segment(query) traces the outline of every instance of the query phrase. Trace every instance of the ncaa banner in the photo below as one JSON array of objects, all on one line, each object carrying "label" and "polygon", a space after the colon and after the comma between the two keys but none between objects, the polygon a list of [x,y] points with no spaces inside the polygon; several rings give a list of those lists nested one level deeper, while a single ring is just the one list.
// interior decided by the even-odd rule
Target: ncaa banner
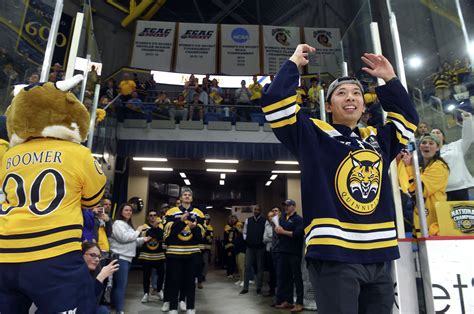
[{"label": "ncaa banner", "polygon": [[253,75],[260,72],[259,36],[259,26],[255,25],[231,25],[221,24],[221,43],[220,47],[221,51],[220,64],[220,70],[223,74],[242,75]]},{"label": "ncaa banner", "polygon": [[290,27],[268,26],[263,26],[264,48],[264,74],[276,74],[282,64],[291,57],[297,45],[300,44],[300,31],[299,27]]},{"label": "ncaa banner", "polygon": [[305,43],[317,49],[314,55],[310,56],[309,61],[310,61],[307,67],[309,73],[328,73],[335,77],[338,77],[340,73],[340,67],[342,60],[342,53],[340,43],[340,31],[336,28],[304,28]]},{"label": "ncaa banner", "polygon": [[133,67],[148,69],[152,70],[169,71],[171,70],[171,66],[175,29],[176,24],[172,22],[141,21],[137,21],[132,59],[130,65]]},{"label": "ncaa banner", "polygon": [[211,24],[185,23],[179,23],[178,43],[176,67],[175,72],[200,74],[215,73],[216,71],[216,56],[217,34],[217,24]]}]

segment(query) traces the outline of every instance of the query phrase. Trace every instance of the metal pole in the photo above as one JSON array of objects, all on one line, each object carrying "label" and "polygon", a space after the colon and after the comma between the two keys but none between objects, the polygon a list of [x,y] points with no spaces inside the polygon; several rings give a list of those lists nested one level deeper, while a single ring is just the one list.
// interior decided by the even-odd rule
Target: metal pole
[{"label": "metal pole", "polygon": [[319,93],[320,111],[320,120],[325,121],[326,123],[326,119],[325,102],[325,98],[324,89],[321,89]]},{"label": "metal pole", "polygon": [[71,78],[73,76],[75,68],[75,64],[81,36],[83,22],[84,18],[84,14],[79,11],[76,15],[73,34],[70,47],[65,76],[65,79]]},{"label": "metal pole", "polygon": [[96,113],[98,106],[99,97],[100,91],[100,84],[96,84],[95,87],[93,103],[92,108],[90,123],[88,140],[87,143],[87,147],[92,150],[93,140],[96,122]]},{"label": "metal pole", "polygon": [[462,11],[459,0],[456,0],[455,2],[459,17],[462,30],[464,38],[466,45],[466,49],[470,59],[472,65],[473,63],[474,65],[474,51],[471,52],[470,49],[471,44],[469,38],[467,31],[467,30],[463,16]]},{"label": "metal pole", "polygon": [[79,100],[83,103],[86,90],[86,85],[88,77],[88,69],[91,61],[91,57],[89,53],[87,56],[87,63],[85,68],[83,72],[84,79],[83,79],[81,87],[81,92]]},{"label": "metal pole", "polygon": [[56,42],[59,25],[63,8],[63,0],[56,0],[55,10],[51,24],[50,31],[46,48],[41,73],[40,82],[46,82],[48,81],[50,69]]},{"label": "metal pole", "polygon": [[342,76],[348,76],[348,66],[347,62],[343,61],[342,64]]},{"label": "metal pole", "polygon": [[[380,38],[378,24],[377,22],[371,22],[370,24],[370,28],[371,36],[374,52],[376,54],[382,54],[382,51]],[[385,83],[381,78],[377,78],[378,86],[384,85]]]}]

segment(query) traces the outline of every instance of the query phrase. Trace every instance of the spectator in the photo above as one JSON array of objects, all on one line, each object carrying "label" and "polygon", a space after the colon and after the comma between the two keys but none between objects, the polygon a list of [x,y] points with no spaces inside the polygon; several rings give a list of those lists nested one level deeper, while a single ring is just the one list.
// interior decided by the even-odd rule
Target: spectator
[{"label": "spectator", "polygon": [[153,98],[157,96],[157,84],[155,80],[153,75],[150,75],[143,85],[143,89],[146,91],[146,95],[149,97],[153,97]]},{"label": "spectator", "polygon": [[170,115],[170,119],[179,123],[179,121],[188,119],[188,114],[187,103],[184,95],[180,94],[176,100],[174,102],[174,106],[171,107],[169,111]]},{"label": "spectator", "polygon": [[435,88],[435,95],[442,101],[448,100],[451,95],[450,86],[451,88],[451,77],[452,75],[449,63],[445,60],[442,67],[440,67],[438,72],[433,75],[433,81]]},{"label": "spectator", "polygon": [[[241,83],[241,87],[235,90],[235,100],[237,105],[240,106],[249,106],[250,104],[250,98],[252,94],[246,86],[246,81],[242,79]],[[248,108],[242,107],[238,107],[237,109],[237,113],[239,117],[240,121],[249,121],[250,119],[250,114]]]},{"label": "spectator", "polygon": [[243,287],[244,283],[245,273],[245,260],[246,246],[245,241],[243,237],[243,225],[241,222],[237,222],[234,228],[233,249],[232,255],[235,256],[235,262],[239,275],[239,280],[234,284],[238,286]]},{"label": "spectator", "polygon": [[310,80],[311,85],[308,91],[308,105],[311,110],[316,110],[319,106],[319,94],[321,89],[322,89],[320,84],[319,86],[319,82],[318,78],[314,77]]},{"label": "spectator", "polygon": [[418,139],[422,137],[423,135],[431,133],[430,132],[430,128],[427,122],[423,122],[423,121],[419,123],[417,129],[415,133],[415,137]]},{"label": "spectator", "polygon": [[84,242],[92,242],[96,243],[97,241],[97,234],[95,233],[94,226],[94,218],[95,214],[91,208],[82,208],[83,222],[83,229],[81,241]]},{"label": "spectator", "polygon": [[[202,103],[204,106],[208,106],[209,105],[209,101],[208,88],[204,89],[204,84],[203,87],[202,87],[197,90],[199,94],[199,99]],[[205,112],[206,110],[207,112],[207,107],[205,107]]]},{"label": "spectator", "polygon": [[54,63],[52,71],[49,76],[49,81],[51,82],[55,82],[60,81],[64,79],[64,73],[62,70],[62,65],[58,63]]},{"label": "spectator", "polygon": [[462,114],[463,122],[461,139],[451,143],[447,143],[444,133],[440,128],[432,128],[431,134],[435,136],[439,139],[440,155],[446,162],[449,166],[450,172],[448,184],[446,189],[447,193],[447,197],[449,201],[462,200],[469,200],[469,188],[474,187],[474,180],[467,167],[464,156],[466,155],[474,139],[472,115],[470,113],[463,111]]},{"label": "spectator", "polygon": [[[226,260],[226,270],[228,279],[232,279],[235,272],[235,263],[236,263],[234,247],[234,239],[236,235],[234,227],[238,221],[236,220],[235,216],[231,215],[228,218],[228,222],[224,229],[224,237],[223,241],[224,245]],[[243,276],[239,279],[243,281]]]},{"label": "spectator", "polygon": [[132,93],[137,90],[136,89],[137,85],[134,81],[130,79],[130,77],[128,73],[124,73],[122,77],[122,81],[119,84],[119,91],[120,97],[123,102],[127,102],[132,96]]},{"label": "spectator", "polygon": [[[440,149],[440,141],[438,137],[432,134],[426,134],[420,140],[420,144],[419,148],[422,156],[421,165],[421,177],[423,191],[423,195],[425,202],[427,225],[429,229],[429,235],[432,236],[438,235],[439,230],[435,204],[439,202],[447,200],[446,191],[446,187],[448,183],[449,167],[442,157],[439,156],[438,152]],[[412,154],[406,153],[403,157],[409,185],[409,192],[414,193],[415,189],[414,173],[412,168]],[[421,236],[420,232],[419,209],[415,207],[414,216],[414,232],[417,238]]]},{"label": "spectator", "polygon": [[95,85],[99,83],[99,77],[97,71],[97,69],[95,65],[92,65],[90,70],[87,75],[86,89],[89,93],[93,94],[95,90]]},{"label": "spectator", "polygon": [[34,84],[39,82],[39,75],[37,73],[33,73],[29,76],[28,80],[28,84]]},{"label": "spectator", "polygon": [[154,113],[158,115],[160,119],[170,119],[170,109],[171,101],[164,92],[160,92],[158,98],[154,101],[155,106]]},{"label": "spectator", "polygon": [[259,106],[259,101],[262,95],[261,96],[262,85],[259,83],[256,75],[254,75],[253,78],[253,83],[249,85],[249,89],[251,93],[251,97],[250,98],[252,105],[257,106]]},{"label": "spectator", "polygon": [[266,245],[265,252],[265,267],[269,273],[269,292],[265,296],[273,297],[275,295],[276,283],[276,279],[275,266],[273,262],[272,253],[273,232],[274,226],[272,220],[276,213],[272,210],[267,213],[267,220],[265,223],[265,229],[263,241]]},{"label": "spectator", "polygon": [[301,106],[303,106],[303,104],[305,101],[307,97],[308,92],[305,85],[304,84],[304,79],[300,79],[300,85],[297,87],[296,92],[296,103]]},{"label": "spectator", "polygon": [[106,212],[104,205],[105,200],[102,199],[101,206],[96,207],[92,210],[94,214],[94,234],[96,237],[98,245],[102,252],[103,252],[104,256],[108,255],[110,249],[110,245],[108,239],[112,234],[112,222],[109,215]]},{"label": "spectator", "polygon": [[263,237],[265,229],[265,219],[261,215],[261,209],[259,205],[256,205],[253,211],[253,217],[247,218],[244,225],[244,230],[243,234],[247,247],[246,251],[245,266],[244,286],[240,294],[244,294],[248,293],[251,268],[252,269],[255,263],[257,267],[256,270],[257,277],[256,284],[256,293],[260,296],[262,287],[263,271],[265,247],[263,241]]},{"label": "spectator", "polygon": [[152,274],[152,269],[155,269],[157,274],[157,281],[155,284],[157,288],[157,292],[160,300],[163,300],[164,296],[162,289],[164,280],[165,264],[165,251],[163,248],[163,226],[161,218],[158,215],[157,211],[152,209],[148,211],[146,220],[148,221],[143,226],[142,237],[152,237],[142,248],[138,259],[141,263],[143,267],[143,288],[144,294],[141,300],[142,303],[147,303],[149,300],[150,278]]},{"label": "spectator", "polygon": [[127,102],[126,106],[132,113],[141,112],[149,113],[149,111],[142,107],[144,107],[140,98],[138,98],[138,93],[135,91],[133,91],[131,95],[131,97]]},{"label": "spectator", "polygon": [[105,95],[109,100],[113,100],[118,94],[117,88],[114,78],[113,80],[112,78],[107,81],[106,86],[104,86],[101,90],[101,91],[100,95],[103,96]]},{"label": "spectator", "polygon": [[194,94],[194,95],[192,103],[189,106],[189,120],[203,120],[204,113],[204,109],[203,104],[200,100],[200,95],[198,93]]},{"label": "spectator", "polygon": [[211,219],[210,215],[206,214],[205,217],[205,222],[204,226],[205,230],[204,243],[204,249],[202,252],[203,262],[202,277],[202,281],[205,282],[206,280],[207,275],[209,266],[209,261],[211,257],[211,251],[213,243],[214,235],[214,229],[212,225],[211,224]]},{"label": "spectator", "polygon": [[213,79],[211,85],[209,94],[210,98],[210,103],[214,105],[218,105],[222,103],[223,101],[223,92],[221,87],[219,87],[217,79]]},{"label": "spectator", "polygon": [[128,279],[128,275],[131,265],[132,260],[136,254],[136,248],[149,241],[152,237],[140,237],[141,233],[143,230],[143,226],[140,226],[135,229],[132,223],[132,216],[133,212],[131,204],[122,204],[119,209],[112,230],[112,236],[109,240],[110,244],[110,248],[112,252],[119,255],[118,263],[119,265],[119,270],[114,276],[114,283],[112,291],[112,307],[119,313],[123,313],[124,309],[125,290],[127,286]]},{"label": "spectator", "polygon": [[285,216],[280,217],[279,222],[279,226],[275,227],[275,231],[278,235],[280,250],[280,261],[278,266],[279,280],[279,296],[283,299],[277,300],[276,308],[282,309],[289,308],[293,302],[293,295],[294,287],[296,290],[296,304],[291,308],[291,312],[300,312],[304,310],[303,301],[303,285],[301,267],[303,248],[303,218],[296,213],[296,204],[294,200],[289,199],[284,202],[285,210]]},{"label": "spectator", "polygon": [[[279,238],[278,234],[273,231],[272,238],[271,246],[272,258],[273,265],[275,270],[275,296],[279,296],[281,290],[278,285],[279,283],[279,275],[277,271],[277,268],[280,262],[280,257]],[[280,219],[281,215],[281,211],[280,207],[275,207],[271,210],[273,214],[273,215],[279,217],[278,219]],[[278,304],[279,304],[277,301],[277,297],[275,297],[272,302],[272,307],[274,307]],[[275,226],[272,221],[272,230]],[[279,299],[283,299],[282,297]]]},{"label": "spectator", "polygon": [[82,245],[82,252],[84,260],[94,281],[94,289],[97,302],[96,314],[108,314],[110,309],[105,305],[101,304],[101,300],[104,293],[104,280],[112,276],[115,272],[119,270],[119,265],[116,260],[111,261],[108,265],[101,268],[100,263],[102,257],[100,249],[96,243],[88,242],[84,242]]},{"label": "spectator", "polygon": [[184,88],[184,92],[185,98],[187,101],[188,102],[192,102],[195,92],[196,94],[196,90],[198,87],[198,81],[195,77],[194,74],[191,74],[189,78],[185,83]]}]

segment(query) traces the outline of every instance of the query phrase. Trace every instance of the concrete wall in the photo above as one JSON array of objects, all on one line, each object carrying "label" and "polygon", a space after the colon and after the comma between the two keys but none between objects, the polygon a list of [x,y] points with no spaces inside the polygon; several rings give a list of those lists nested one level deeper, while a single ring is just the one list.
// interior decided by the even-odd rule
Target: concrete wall
[{"label": "concrete wall", "polygon": [[148,200],[148,181],[149,183],[148,173],[141,171],[138,163],[130,163],[130,168],[129,172],[128,185],[127,200],[133,197],[140,197],[144,202],[144,209],[139,213],[133,216],[134,225],[137,226],[141,224],[145,221],[145,214],[147,206]]}]

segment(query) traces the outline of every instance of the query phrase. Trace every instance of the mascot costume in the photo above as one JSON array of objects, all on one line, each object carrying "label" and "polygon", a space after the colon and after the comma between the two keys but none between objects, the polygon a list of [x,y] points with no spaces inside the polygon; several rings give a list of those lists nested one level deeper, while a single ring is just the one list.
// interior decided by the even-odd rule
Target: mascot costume
[{"label": "mascot costume", "polygon": [[0,314],[27,314],[32,303],[36,304],[39,313],[95,313],[95,297],[90,274],[81,254],[81,239],[83,223],[81,207],[91,208],[98,204],[103,195],[106,179],[100,165],[92,156],[90,150],[80,144],[87,136],[91,117],[86,108],[69,90],[82,81],[82,75],[77,75],[70,79],[53,83],[42,83],[16,87],[13,100],[6,112],[8,134],[10,141],[10,147],[3,157],[0,170],[0,180],[5,197],[0,210]]}]

